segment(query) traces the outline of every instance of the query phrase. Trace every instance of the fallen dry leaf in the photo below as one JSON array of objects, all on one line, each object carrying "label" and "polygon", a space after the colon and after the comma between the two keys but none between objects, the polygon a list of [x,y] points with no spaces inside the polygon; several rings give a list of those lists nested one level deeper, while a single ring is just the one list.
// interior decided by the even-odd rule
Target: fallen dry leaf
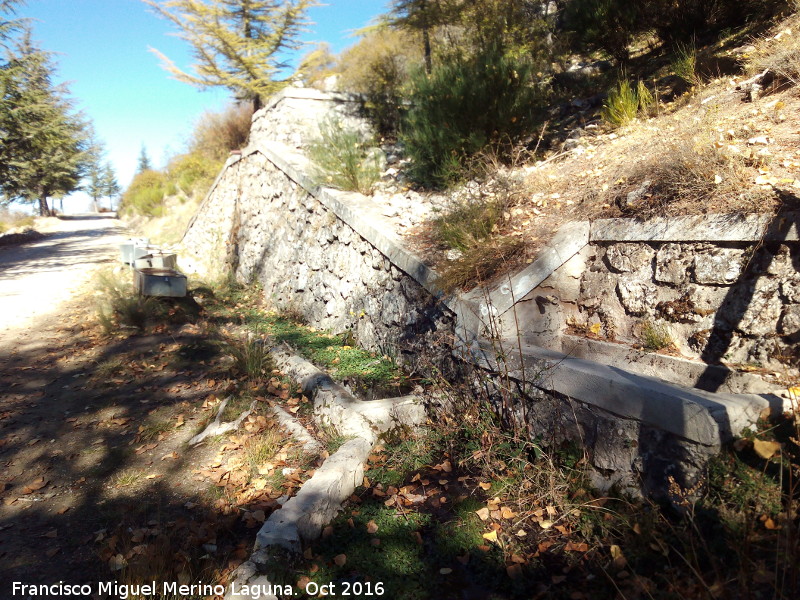
[{"label": "fallen dry leaf", "polygon": [[22,494],[30,494],[43,488],[50,482],[43,477],[41,477],[26,485],[22,490]]},{"label": "fallen dry leaf", "polygon": [[512,579],[517,579],[521,577],[523,573],[522,572],[522,565],[518,564],[507,565],[506,569],[507,575]]},{"label": "fallen dry leaf", "polygon": [[122,570],[127,564],[126,560],[122,554],[117,554],[112,556],[108,563],[111,571],[113,572]]},{"label": "fallen dry leaf", "polygon": [[486,533],[482,534],[483,539],[494,543],[498,543],[497,531],[493,529],[493,531]]},{"label": "fallen dry leaf", "polygon": [[377,532],[379,528],[378,529],[378,525],[373,521],[375,520],[370,520],[367,525],[367,531],[369,534],[373,534]]},{"label": "fallen dry leaf", "polygon": [[515,514],[511,509],[507,507],[503,507],[501,510],[501,515],[503,519],[510,519],[516,516],[516,512]]},{"label": "fallen dry leaf", "polygon": [[753,442],[754,451],[763,459],[767,460],[773,457],[781,448],[781,444],[774,441],[764,441],[756,439]]},{"label": "fallen dry leaf", "polygon": [[475,511],[481,520],[485,521],[489,519],[490,513],[489,509],[485,507],[484,507],[476,511]]},{"label": "fallen dry leaf", "polygon": [[345,554],[340,554],[334,557],[334,562],[337,566],[342,567],[346,564],[347,560],[347,558]]},{"label": "fallen dry leaf", "polygon": [[570,541],[566,544],[565,549],[567,551],[572,551],[579,552],[583,553],[588,552],[589,548],[588,544],[582,542],[580,543],[574,543]]}]

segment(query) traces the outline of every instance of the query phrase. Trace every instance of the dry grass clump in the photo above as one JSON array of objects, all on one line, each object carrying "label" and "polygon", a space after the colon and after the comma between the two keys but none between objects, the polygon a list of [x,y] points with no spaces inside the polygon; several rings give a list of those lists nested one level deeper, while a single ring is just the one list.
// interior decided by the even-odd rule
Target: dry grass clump
[{"label": "dry grass clump", "polygon": [[190,153],[196,153],[213,160],[220,160],[226,158],[231,150],[240,149],[246,145],[250,130],[253,112],[252,107],[249,103],[231,104],[224,110],[218,113],[207,111],[196,123],[190,144]]},{"label": "dry grass clump", "polygon": [[441,275],[440,284],[445,290],[466,289],[475,283],[488,281],[497,274],[517,265],[525,254],[526,238],[510,230],[508,226],[525,191],[520,181],[495,170],[493,178],[467,187],[462,197],[432,222],[431,233],[436,244],[456,252],[459,256],[440,267]]},{"label": "dry grass clump", "polygon": [[3,207],[0,211],[0,234],[12,229],[31,228],[35,222],[35,217],[18,211],[13,211]]},{"label": "dry grass clump", "polygon": [[609,204],[615,205],[626,215],[647,218],[665,215],[676,212],[683,214],[702,213],[712,209],[716,212],[725,212],[725,204],[735,211],[757,212],[771,193],[758,189],[742,192],[750,187],[744,172],[744,158],[727,154],[706,140],[688,139],[681,137],[665,144],[639,161],[623,165],[616,179],[617,184],[609,188],[603,199]]},{"label": "dry grass clump", "polygon": [[488,240],[483,244],[470,247],[462,255],[459,259],[448,264],[442,269],[439,285],[446,291],[467,289],[473,285],[489,280],[501,273],[506,272],[512,267],[517,265],[525,255],[526,246],[524,239],[517,237],[499,237]]},{"label": "dry grass clump", "polygon": [[772,73],[777,79],[777,84],[786,83],[797,86],[800,81],[800,39],[798,35],[800,28],[800,16],[796,16],[782,23],[781,30],[773,36],[761,40],[755,44],[755,50],[750,56],[747,65],[747,71],[753,74],[767,72]]}]

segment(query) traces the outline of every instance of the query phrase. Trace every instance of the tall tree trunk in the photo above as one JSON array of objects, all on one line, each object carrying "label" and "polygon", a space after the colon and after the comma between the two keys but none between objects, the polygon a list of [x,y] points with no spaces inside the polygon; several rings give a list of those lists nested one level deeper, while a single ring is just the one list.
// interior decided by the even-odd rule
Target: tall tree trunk
[{"label": "tall tree trunk", "polygon": [[424,52],[424,56],[426,73],[430,75],[432,71],[432,66],[431,45],[430,38],[429,29],[426,25],[422,31],[423,36]]},{"label": "tall tree trunk", "polygon": [[40,216],[50,216],[50,210],[47,201],[47,197],[46,193],[41,193],[38,200],[39,202],[39,212]]}]

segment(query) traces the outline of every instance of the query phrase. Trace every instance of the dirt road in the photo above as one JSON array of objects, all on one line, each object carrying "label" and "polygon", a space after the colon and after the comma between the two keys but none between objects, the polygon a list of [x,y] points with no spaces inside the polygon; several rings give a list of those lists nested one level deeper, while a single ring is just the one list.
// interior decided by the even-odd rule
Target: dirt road
[{"label": "dirt road", "polygon": [[[226,437],[191,448],[185,443],[208,422],[222,399],[240,386],[232,380],[230,363],[210,337],[220,317],[202,314],[199,305],[167,298],[145,332],[122,327],[108,332],[99,324],[93,303],[92,271],[102,263],[114,261],[122,231],[114,219],[80,219],[58,221],[47,239],[12,248],[0,247],[0,600],[14,596],[29,600],[41,594],[14,594],[13,585],[91,584],[93,600],[120,597],[99,590],[99,582],[217,582],[248,556],[257,528],[289,488],[248,486],[250,475],[233,475],[228,460],[243,470],[248,463],[234,455],[245,450],[243,438],[274,426],[264,415],[255,415],[235,443]],[[265,402],[258,409],[267,414]]]},{"label": "dirt road", "polygon": [[87,282],[91,273],[100,264],[114,259],[122,239],[123,230],[120,222],[112,217],[101,215],[78,215],[47,221],[47,237],[39,241],[16,246],[0,247],[0,349],[8,349],[6,345],[17,346],[27,338],[27,332],[35,321],[52,319],[57,320],[60,316],[59,307]]}]

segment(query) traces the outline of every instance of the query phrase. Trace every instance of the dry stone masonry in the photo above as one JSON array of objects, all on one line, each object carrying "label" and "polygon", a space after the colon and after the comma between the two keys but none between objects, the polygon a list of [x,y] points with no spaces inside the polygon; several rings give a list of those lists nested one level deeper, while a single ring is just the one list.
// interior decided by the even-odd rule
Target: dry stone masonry
[{"label": "dry stone masonry", "polygon": [[[601,488],[613,483],[662,491],[670,478],[689,488],[699,476],[708,457],[758,419],[787,408],[777,393],[784,377],[796,375],[798,362],[795,346],[800,333],[800,290],[797,218],[709,216],[647,221],[616,220],[565,224],[531,265],[494,287],[444,299],[436,287],[436,273],[411,253],[377,204],[362,195],[319,188],[309,176],[311,169],[301,150],[327,113],[357,122],[358,106],[353,98],[289,89],[255,115],[249,146],[229,160],[184,236],[182,263],[204,275],[231,270],[240,281],[259,281],[267,300],[276,308],[300,314],[316,326],[340,332],[349,330],[364,347],[392,355],[419,371],[431,364],[449,375],[468,364],[486,382],[500,374],[517,381],[520,392],[514,415],[536,437],[556,445],[571,439],[586,446]],[[673,341],[678,352],[652,352],[643,346],[647,327]],[[718,363],[739,364],[738,370]]]}]

